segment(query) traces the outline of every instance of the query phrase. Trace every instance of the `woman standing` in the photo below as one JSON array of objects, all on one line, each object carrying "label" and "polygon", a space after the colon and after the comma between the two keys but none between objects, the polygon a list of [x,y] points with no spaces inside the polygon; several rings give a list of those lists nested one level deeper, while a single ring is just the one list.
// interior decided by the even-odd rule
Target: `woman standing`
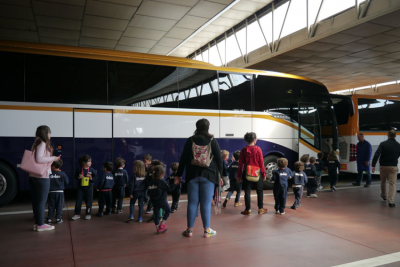
[{"label": "woman standing", "polygon": [[[31,189],[32,195],[33,208],[35,223],[33,230],[40,232],[40,231],[44,231],[53,230],[54,227],[44,223],[45,205],[48,195],[50,187],[50,181],[49,176],[51,172],[50,165],[49,168],[42,177],[38,177],[32,174],[29,175],[29,181]],[[53,149],[50,142],[51,134],[50,128],[47,126],[39,126],[36,131],[36,138],[32,148],[32,152],[35,153],[35,158],[37,163],[42,164],[49,163],[55,161],[57,161],[61,158],[52,156]]]},{"label": "woman standing", "polygon": [[[255,132],[245,133],[244,139],[248,145],[243,148],[240,153],[238,174],[237,175],[237,180],[239,183],[243,181],[243,189],[245,193],[245,210],[240,213],[246,215],[251,215],[251,202],[250,198],[251,194],[251,188],[252,184],[256,184],[256,188],[258,203],[258,214],[264,214],[268,211],[263,208],[263,183],[266,179],[266,176],[264,164],[262,151],[260,147],[256,146],[257,138]],[[251,169],[256,170],[259,177],[257,181],[249,181],[250,177],[248,177],[249,172],[251,172]]]},{"label": "woman standing", "polygon": [[197,216],[198,206],[200,203],[200,211],[204,229],[204,237],[210,237],[216,235],[216,231],[210,229],[211,203],[215,186],[219,184],[220,178],[222,171],[222,162],[221,151],[218,143],[209,132],[210,122],[206,119],[199,119],[196,124],[196,130],[193,136],[187,139],[183,150],[174,184],[180,184],[182,174],[186,166],[186,178],[188,202],[187,215],[187,228],[182,234],[187,237],[192,237],[192,230]]}]

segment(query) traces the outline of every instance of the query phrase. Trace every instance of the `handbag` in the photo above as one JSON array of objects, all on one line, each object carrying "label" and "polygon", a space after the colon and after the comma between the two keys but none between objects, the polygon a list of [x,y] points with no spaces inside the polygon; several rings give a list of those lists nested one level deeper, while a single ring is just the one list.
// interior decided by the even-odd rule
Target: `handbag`
[{"label": "handbag", "polygon": [[22,159],[20,168],[25,171],[34,176],[43,177],[44,175],[48,170],[51,166],[52,162],[46,163],[37,163],[35,157],[35,153],[31,151],[27,150],[25,150],[24,154]]},{"label": "handbag", "polygon": [[[89,180],[90,180],[88,176],[85,177],[84,174],[84,170],[82,166],[82,171],[81,173],[83,177],[82,176],[81,182],[81,186],[84,187],[89,186]],[[90,168],[89,168],[87,172],[87,174],[89,174]]]},{"label": "handbag", "polygon": [[247,165],[246,179],[251,182],[258,182],[260,177],[260,167],[256,166]]}]

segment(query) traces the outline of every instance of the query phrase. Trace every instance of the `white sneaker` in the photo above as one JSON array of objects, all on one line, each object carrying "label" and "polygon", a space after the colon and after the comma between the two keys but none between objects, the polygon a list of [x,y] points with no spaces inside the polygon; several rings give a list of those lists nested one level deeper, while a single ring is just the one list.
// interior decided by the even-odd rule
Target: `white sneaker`
[{"label": "white sneaker", "polygon": [[286,212],[281,212],[280,215],[284,215],[285,213]]},{"label": "white sneaker", "polygon": [[153,214],[153,210],[149,210],[151,211],[146,211],[146,214]]},{"label": "white sneaker", "polygon": [[317,189],[322,190],[323,188],[323,186],[321,186]]},{"label": "white sneaker", "polygon": [[311,194],[310,198],[311,197],[312,198],[316,198],[319,197],[315,194]]},{"label": "white sneaker", "polygon": [[76,220],[80,219],[80,215],[75,215],[70,219],[75,220]]},{"label": "white sneaker", "polygon": [[44,231],[54,230],[55,228],[56,227],[46,224],[45,224],[41,226],[37,226],[37,230],[35,231],[39,232]]},{"label": "white sneaker", "polygon": [[278,211],[276,211],[276,214],[280,214],[280,212]]},{"label": "white sneaker", "polygon": [[218,233],[210,228],[210,230],[208,231],[204,231],[204,237],[211,237],[216,235]]},{"label": "white sneaker", "polygon": [[85,218],[85,220],[90,220],[91,219],[91,215],[86,215]]}]

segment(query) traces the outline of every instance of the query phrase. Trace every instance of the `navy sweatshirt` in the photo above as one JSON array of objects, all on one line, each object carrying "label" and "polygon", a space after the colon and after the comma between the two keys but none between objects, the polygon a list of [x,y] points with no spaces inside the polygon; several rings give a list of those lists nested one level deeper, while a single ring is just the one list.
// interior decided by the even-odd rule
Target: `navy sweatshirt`
[{"label": "navy sweatshirt", "polygon": [[132,175],[130,179],[129,186],[129,195],[132,195],[134,191],[143,191],[143,193],[146,189],[146,183],[147,185],[146,177],[138,177],[137,175],[133,174]]},{"label": "navy sweatshirt", "polygon": [[[90,167],[89,169],[83,169],[83,175],[85,178],[89,170],[89,172],[92,176],[92,180],[89,180],[89,186],[93,186],[94,183],[97,178],[97,171],[94,169]],[[75,179],[78,180],[78,187],[81,187],[81,179],[79,179],[79,176],[82,172],[82,168],[78,168],[75,173]]]},{"label": "navy sweatshirt", "polygon": [[117,169],[113,171],[114,180],[115,186],[125,186],[128,182],[128,174],[126,170],[124,169]]},{"label": "navy sweatshirt", "polygon": [[308,179],[306,173],[302,171],[303,172],[293,172],[292,175],[293,181],[293,185],[302,185],[304,186],[308,181]]},{"label": "navy sweatshirt", "polygon": [[64,172],[60,171],[52,171],[52,174],[49,176],[50,180],[50,191],[53,191],[64,190],[66,185],[68,185],[69,181],[68,177],[67,176]]},{"label": "navy sweatshirt", "polygon": [[340,170],[341,166],[338,160],[333,160],[335,161],[328,161],[328,171],[330,174],[334,174],[338,172]]},{"label": "navy sweatshirt", "polygon": [[223,160],[223,165],[222,176],[225,177],[229,176],[228,170],[229,166],[229,163],[225,160]]},{"label": "navy sweatshirt", "polygon": [[236,161],[233,161],[230,165],[228,169],[229,177],[230,180],[236,180],[239,166],[239,162],[235,160]]},{"label": "navy sweatshirt", "polygon": [[168,192],[174,191],[175,185],[169,185],[165,180],[161,179],[152,179],[150,183],[149,184],[148,188],[151,201],[154,201],[165,200],[167,197]]},{"label": "navy sweatshirt", "polygon": [[321,171],[325,170],[325,164],[323,160],[324,159],[317,159],[315,165],[317,171]]},{"label": "navy sweatshirt", "polygon": [[181,182],[179,185],[177,185],[174,184],[176,175],[178,173],[174,172],[170,175],[170,176],[166,178],[166,182],[171,186],[174,186],[175,185],[175,189],[179,189],[177,188],[181,189],[181,185],[182,181]]},{"label": "navy sweatshirt", "polygon": [[103,172],[103,173],[99,180],[98,188],[99,190],[108,189],[112,189],[114,186],[114,179],[113,175],[109,172]]},{"label": "navy sweatshirt", "polygon": [[285,168],[274,171],[272,177],[272,181],[275,181],[274,186],[274,188],[287,188],[288,186],[288,179],[290,179],[292,175],[292,171],[289,168],[285,167]]},{"label": "navy sweatshirt", "polygon": [[315,165],[307,164],[305,164],[305,171],[306,175],[310,178],[315,178],[317,175],[317,170]]}]

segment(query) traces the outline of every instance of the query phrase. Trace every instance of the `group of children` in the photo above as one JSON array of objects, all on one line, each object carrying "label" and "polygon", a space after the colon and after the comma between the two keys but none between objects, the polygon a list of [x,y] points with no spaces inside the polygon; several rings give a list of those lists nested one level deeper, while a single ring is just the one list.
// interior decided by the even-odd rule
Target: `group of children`
[{"label": "group of children", "polygon": [[295,162],[293,173],[288,167],[288,160],[285,158],[279,158],[277,163],[278,165],[278,170],[274,171],[271,180],[275,182],[273,191],[275,202],[275,207],[276,214],[285,215],[286,202],[288,194],[289,181],[292,181],[292,189],[296,199],[291,207],[291,209],[297,210],[301,205],[301,199],[303,192],[304,186],[307,185],[307,198],[317,198],[316,192],[323,188],[321,184],[322,171],[328,171],[330,181],[331,191],[332,192],[336,191],[336,185],[340,168],[340,164],[335,151],[331,151],[328,156],[328,163],[326,168],[323,159],[324,153],[318,153],[318,159],[314,157],[309,157],[309,155],[303,155],[300,159],[300,161]]}]

